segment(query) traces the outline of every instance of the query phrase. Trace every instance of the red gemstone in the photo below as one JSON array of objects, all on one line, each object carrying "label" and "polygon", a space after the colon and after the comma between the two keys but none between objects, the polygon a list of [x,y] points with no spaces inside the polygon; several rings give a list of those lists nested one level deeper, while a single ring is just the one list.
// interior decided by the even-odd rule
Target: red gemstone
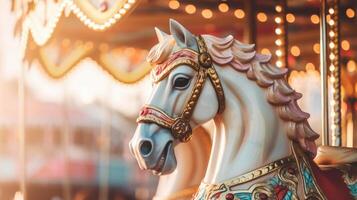
[{"label": "red gemstone", "polygon": [[260,193],[259,195],[259,199],[264,200],[268,199],[268,198],[267,194],[264,193]]},{"label": "red gemstone", "polygon": [[225,194],[227,195],[225,196],[226,200],[234,200],[234,195],[231,193],[227,193],[229,194]]},{"label": "red gemstone", "polygon": [[108,3],[109,2],[104,1],[100,4],[100,8],[101,12],[103,12],[107,11],[109,6]]},{"label": "red gemstone", "polygon": [[283,200],[285,196],[288,191],[288,188],[282,185],[276,185],[278,186],[274,187],[275,193],[277,196],[277,200]]}]

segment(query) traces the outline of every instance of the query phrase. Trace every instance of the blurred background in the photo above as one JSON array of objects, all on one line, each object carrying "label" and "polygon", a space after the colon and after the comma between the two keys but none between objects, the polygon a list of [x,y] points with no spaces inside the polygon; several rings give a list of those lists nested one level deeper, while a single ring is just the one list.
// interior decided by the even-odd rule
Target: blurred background
[{"label": "blurred background", "polygon": [[[148,172],[141,171],[128,150],[128,143],[135,129],[137,113],[150,91],[151,85],[148,75],[152,67],[144,61],[148,51],[157,41],[153,27],[169,32],[168,19],[174,18],[195,34],[207,33],[218,36],[233,35],[242,42],[255,43],[258,53],[273,55],[273,64],[290,69],[288,79],[293,88],[304,95],[299,103],[303,109],[311,114],[309,121],[314,130],[322,134],[320,78],[320,49],[321,1],[317,0],[93,0],[0,0],[0,199],[23,200],[25,191],[27,199],[33,200],[136,199],[152,199],[159,179]],[[333,0],[327,2],[326,14],[327,38],[324,42],[326,46],[329,88],[330,145],[357,147],[357,133],[356,104],[357,88],[356,80],[357,22],[356,18],[357,0]]]}]

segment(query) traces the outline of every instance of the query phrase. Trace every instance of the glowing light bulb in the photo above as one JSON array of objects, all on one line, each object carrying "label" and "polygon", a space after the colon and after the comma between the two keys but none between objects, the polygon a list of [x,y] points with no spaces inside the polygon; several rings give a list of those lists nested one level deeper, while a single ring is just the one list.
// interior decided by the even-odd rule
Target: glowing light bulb
[{"label": "glowing light bulb", "polygon": [[260,11],[257,15],[257,17],[258,21],[262,22],[266,22],[267,20],[267,15],[265,13],[261,12]]},{"label": "glowing light bulb", "polygon": [[192,4],[188,4],[187,6],[186,4],[185,11],[189,14],[194,14],[196,11],[196,7]]},{"label": "glowing light bulb", "polygon": [[209,9],[204,9],[204,11],[203,9],[201,13],[204,18],[208,19],[213,17],[213,12]]},{"label": "glowing light bulb", "polygon": [[239,19],[243,19],[245,15],[244,11],[241,9],[236,9],[234,13],[235,17],[237,17]]},{"label": "glowing light bulb", "polygon": [[228,12],[229,8],[229,7],[227,3],[220,3],[218,7],[219,11],[224,12],[222,13]]}]

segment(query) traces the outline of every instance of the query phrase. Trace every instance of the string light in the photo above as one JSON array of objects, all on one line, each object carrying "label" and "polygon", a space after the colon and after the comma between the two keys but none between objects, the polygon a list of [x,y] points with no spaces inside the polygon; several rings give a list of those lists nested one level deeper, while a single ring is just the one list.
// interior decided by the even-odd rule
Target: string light
[{"label": "string light", "polygon": [[334,14],[334,9],[332,8],[329,9],[329,13],[330,15]]},{"label": "string light", "polygon": [[312,14],[310,18],[312,23],[315,24],[319,24],[320,21],[318,16],[314,14],[313,16]]},{"label": "string light", "polygon": [[356,62],[353,60],[349,60],[347,63],[347,68],[348,72],[353,73],[351,72],[355,72],[357,65],[356,67]]},{"label": "string light", "polygon": [[203,9],[201,13],[203,17],[207,19],[212,18],[213,14],[213,12],[209,9],[204,9],[204,11]]},{"label": "string light", "polygon": [[260,11],[257,15],[257,17],[258,21],[262,22],[266,22],[267,20],[267,15],[265,13],[261,12]]},{"label": "string light", "polygon": [[307,63],[305,67],[306,71],[314,71],[315,69],[315,65],[313,63],[309,62],[310,63]]},{"label": "string light", "polygon": [[290,52],[291,50],[291,54],[296,57],[300,56],[300,54],[301,52],[299,47],[297,46],[292,46]]},{"label": "string light", "polygon": [[286,18],[287,22],[292,23],[295,21],[295,16],[292,14],[290,13],[286,15]]},{"label": "string light", "polygon": [[349,18],[353,18],[355,16],[355,12],[352,8],[348,8],[346,11],[346,16]]},{"label": "string light", "polygon": [[275,20],[276,23],[280,24],[282,21],[280,17],[276,17]]},{"label": "string light", "polygon": [[236,9],[234,13],[235,17],[237,17],[239,19],[243,19],[245,15],[244,11],[241,9]]},{"label": "string light", "polygon": [[229,7],[227,3],[220,3],[218,7],[219,11],[224,12],[222,13],[228,12],[229,8]]},{"label": "string light", "polygon": [[173,9],[177,9],[181,6],[180,5],[179,1],[175,0],[170,0],[168,5],[169,7],[169,8]]},{"label": "string light", "polygon": [[267,55],[271,55],[271,53],[269,49],[265,48],[264,47],[261,51],[261,53]]},{"label": "string light", "polygon": [[70,0],[63,0],[58,7],[54,12],[53,16],[49,19],[45,26],[44,26],[37,21],[30,17],[25,18],[22,25],[23,30],[21,36],[21,52],[22,58],[25,54],[26,48],[27,48],[28,36],[30,33],[35,43],[39,46],[43,46],[51,37],[54,30],[57,26],[58,22],[65,10],[71,12],[84,24],[90,28],[94,30],[98,30],[102,31],[107,29],[110,27],[122,18],[123,14],[127,13],[128,9],[129,11],[137,1],[135,0],[131,0],[123,1],[122,7],[116,8],[118,10],[112,14],[114,15],[101,23],[96,23],[93,19],[86,15],[74,1]]},{"label": "string light", "polygon": [[315,43],[313,46],[313,51],[317,54],[321,53],[320,52],[320,44],[319,43]]},{"label": "string light", "polygon": [[[284,7],[283,6],[279,4],[275,6],[275,10],[277,13],[276,17],[274,19],[275,25],[276,23],[275,33],[277,37],[275,41],[275,45],[277,46],[277,51],[276,49],[275,54],[277,57],[276,66],[279,67],[286,67],[287,64],[286,53],[287,44],[285,32],[285,24],[287,20],[288,16],[285,13]],[[295,18],[290,13],[289,17],[291,21],[296,20],[290,18]]]},{"label": "string light", "polygon": [[334,37],[335,36],[335,32],[331,31],[329,31],[329,35],[330,37]]},{"label": "string light", "polygon": [[343,40],[341,43],[341,46],[343,50],[348,51],[350,48],[350,44],[347,40]]},{"label": "string light", "polygon": [[196,11],[196,7],[192,4],[188,4],[187,6],[186,4],[185,11],[189,14],[194,14]]},{"label": "string light", "polygon": [[329,19],[329,25],[332,26],[335,24],[335,21],[331,19],[330,21]]}]

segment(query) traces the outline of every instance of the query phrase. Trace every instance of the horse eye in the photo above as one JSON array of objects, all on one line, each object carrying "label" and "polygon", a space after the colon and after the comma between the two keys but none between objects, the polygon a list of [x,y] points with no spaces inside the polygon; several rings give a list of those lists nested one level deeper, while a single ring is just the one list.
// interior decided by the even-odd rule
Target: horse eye
[{"label": "horse eye", "polygon": [[188,78],[184,77],[177,77],[179,78],[175,79],[174,84],[174,88],[179,89],[186,89],[186,88],[188,85],[190,81]]}]

